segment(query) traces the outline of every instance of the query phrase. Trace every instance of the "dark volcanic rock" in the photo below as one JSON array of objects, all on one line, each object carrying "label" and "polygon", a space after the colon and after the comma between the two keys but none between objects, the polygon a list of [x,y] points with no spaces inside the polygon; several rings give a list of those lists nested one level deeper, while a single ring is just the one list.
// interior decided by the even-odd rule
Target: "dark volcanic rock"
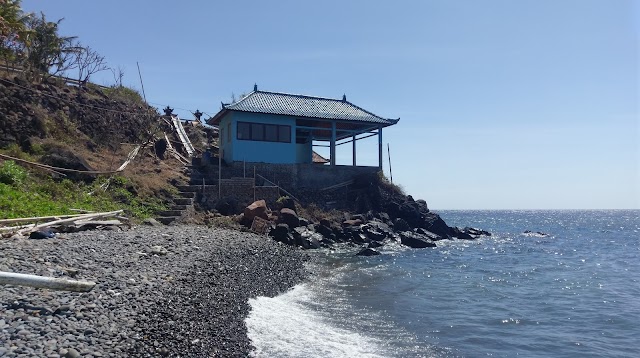
[{"label": "dark volcanic rock", "polygon": [[434,213],[427,213],[425,217],[422,227],[431,232],[435,234],[446,238],[450,236],[451,228],[442,220],[440,216]]},{"label": "dark volcanic rock", "polygon": [[394,220],[394,222],[393,229],[398,232],[411,230],[411,228],[407,222],[402,218],[398,218]]},{"label": "dark volcanic rock", "polygon": [[364,233],[360,226],[353,226],[349,227],[345,227],[343,230],[344,236],[346,240],[357,244],[365,244],[371,241]]},{"label": "dark volcanic rock", "polygon": [[436,247],[436,244],[434,243],[427,237],[411,231],[404,231],[400,232],[401,244],[414,248],[419,248]]},{"label": "dark volcanic rock", "polygon": [[279,209],[284,209],[284,208],[292,210],[296,212],[295,204],[294,200],[288,197],[281,197],[276,203],[276,207]]},{"label": "dark volcanic rock", "polygon": [[[40,160],[41,163],[55,167],[75,170],[80,171],[93,171],[94,169],[83,159],[77,156],[68,149],[60,147],[50,146],[46,155],[42,156]],[[70,172],[66,172],[67,177],[79,180],[92,180],[94,177],[84,174]]]},{"label": "dark volcanic rock", "polygon": [[216,204],[215,209],[221,214],[227,216],[234,215],[238,213],[239,212],[238,208],[238,204],[235,200],[231,199],[226,199],[228,200],[219,200]]},{"label": "dark volcanic rock", "polygon": [[366,248],[357,253],[356,256],[373,256],[380,255],[380,252],[371,248]]},{"label": "dark volcanic rock", "polygon": [[386,223],[375,220],[372,220],[365,225],[361,228],[370,239],[380,241],[392,237],[394,234],[393,230]]},{"label": "dark volcanic rock", "polygon": [[270,230],[269,235],[276,241],[281,242],[288,245],[295,245],[295,240],[289,231],[289,228],[287,224],[279,224]]},{"label": "dark volcanic rock", "polygon": [[363,224],[363,220],[359,219],[351,219],[343,221],[342,226],[346,227],[353,226],[358,226]]},{"label": "dark volcanic rock", "polygon": [[469,227],[465,227],[462,231],[471,235],[478,236],[490,236],[493,235],[489,232],[488,231],[476,228]]},{"label": "dark volcanic rock", "polygon": [[300,226],[300,220],[294,210],[287,208],[282,208],[279,213],[278,220],[279,223],[283,223],[287,224],[290,228],[295,228],[299,226]]},{"label": "dark volcanic rock", "polygon": [[305,249],[316,249],[321,247],[320,243],[323,238],[321,235],[311,230],[307,227],[298,227],[293,230],[293,236],[297,245]]},{"label": "dark volcanic rock", "polygon": [[418,228],[414,230],[416,231],[415,232],[428,238],[433,241],[437,241],[445,239],[446,238],[441,236],[422,228]]},{"label": "dark volcanic rock", "polygon": [[332,240],[335,241],[336,237],[336,236],[332,228],[329,226],[324,225],[321,220],[321,224],[317,225],[316,224],[315,231],[319,233],[324,237]]}]

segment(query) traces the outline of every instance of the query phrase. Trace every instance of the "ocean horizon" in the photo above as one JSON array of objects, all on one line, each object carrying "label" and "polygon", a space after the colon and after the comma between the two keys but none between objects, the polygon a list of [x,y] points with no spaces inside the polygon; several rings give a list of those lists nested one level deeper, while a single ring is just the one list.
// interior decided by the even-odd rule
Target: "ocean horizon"
[{"label": "ocean horizon", "polygon": [[246,321],[249,337],[256,348],[254,357],[482,357],[632,357],[639,351],[640,317],[640,242],[640,210],[573,210],[524,210],[434,210],[451,226],[469,226],[488,230],[493,235],[475,240],[442,240],[436,248],[414,249],[398,244],[385,245],[380,256],[357,258],[353,247],[308,251],[313,258],[308,265],[311,275],[307,281],[276,297],[260,297],[250,300],[251,311]]}]

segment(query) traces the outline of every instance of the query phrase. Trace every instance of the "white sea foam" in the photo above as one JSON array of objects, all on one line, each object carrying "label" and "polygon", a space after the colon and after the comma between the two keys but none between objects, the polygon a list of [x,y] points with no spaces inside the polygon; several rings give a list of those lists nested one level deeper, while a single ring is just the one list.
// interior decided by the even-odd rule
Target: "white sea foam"
[{"label": "white sea foam", "polygon": [[253,357],[379,357],[388,356],[384,351],[383,343],[374,338],[339,326],[324,313],[320,306],[314,303],[314,293],[308,284],[301,284],[284,294],[273,298],[265,297],[260,297],[250,300],[251,311],[246,321],[248,336],[256,349],[253,353]]}]

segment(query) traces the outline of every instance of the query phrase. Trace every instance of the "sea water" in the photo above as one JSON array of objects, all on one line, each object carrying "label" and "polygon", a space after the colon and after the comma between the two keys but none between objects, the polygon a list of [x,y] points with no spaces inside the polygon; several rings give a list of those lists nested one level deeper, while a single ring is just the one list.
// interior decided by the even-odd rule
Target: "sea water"
[{"label": "sea water", "polygon": [[395,243],[381,248],[383,255],[371,257],[355,257],[353,249],[319,250],[312,253],[317,259],[309,266],[313,277],[276,298],[259,297],[250,301],[251,311],[246,323],[257,357],[527,357],[639,357],[640,351],[640,210],[617,211],[443,211],[439,213],[450,226],[472,226],[490,231],[494,235],[473,241],[451,240],[440,241],[436,248],[412,249]]}]

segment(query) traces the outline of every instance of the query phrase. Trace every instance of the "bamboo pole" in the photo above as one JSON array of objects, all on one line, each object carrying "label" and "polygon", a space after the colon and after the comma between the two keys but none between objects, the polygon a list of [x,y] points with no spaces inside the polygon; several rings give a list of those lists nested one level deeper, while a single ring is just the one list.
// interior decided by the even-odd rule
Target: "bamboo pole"
[{"label": "bamboo pole", "polygon": [[69,280],[61,278],[47,277],[9,272],[0,272],[0,284],[5,285],[14,285],[48,289],[79,292],[86,292],[91,291],[96,284],[95,282]]},{"label": "bamboo pole", "polygon": [[60,215],[52,216],[34,217],[22,218],[4,219],[0,220],[0,224],[4,224],[20,222],[30,222],[43,220],[60,219],[66,218],[77,217],[85,215],[87,215],[87,213],[81,214],[83,213],[79,214]]},{"label": "bamboo pole", "polygon": [[111,174],[121,172],[117,170],[115,171],[84,171],[64,168],[54,167],[17,158],[2,154],[0,154],[0,158],[2,158],[19,162],[34,166],[39,168],[48,170],[56,172],[58,174],[63,174],[57,172],[67,172],[87,174]]}]

